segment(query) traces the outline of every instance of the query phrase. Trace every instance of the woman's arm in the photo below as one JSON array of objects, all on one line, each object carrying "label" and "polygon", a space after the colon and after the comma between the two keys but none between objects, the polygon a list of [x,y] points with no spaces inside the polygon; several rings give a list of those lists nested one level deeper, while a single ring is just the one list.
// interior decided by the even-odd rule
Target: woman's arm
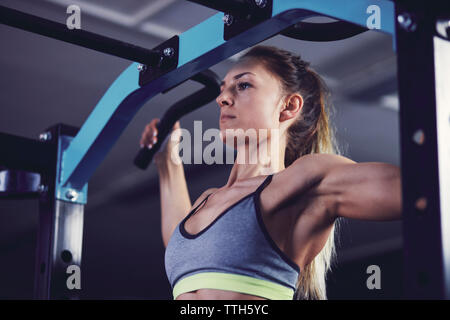
[{"label": "woman's arm", "polygon": [[164,247],[166,247],[171,236],[176,226],[185,216],[189,211],[191,207],[191,202],[185,177],[183,165],[181,161],[177,164],[169,159],[157,162],[159,178],[161,213],[161,228]]},{"label": "woman's arm", "polygon": [[401,174],[400,168],[390,164],[378,162],[369,162],[357,163],[345,157],[332,155],[334,164],[329,166],[324,172],[324,175],[316,190],[319,194],[328,195],[332,195],[332,206],[329,211],[333,218],[342,217],[357,219],[372,220],[380,221],[401,219],[402,211]]},{"label": "woman's arm", "polygon": [[263,192],[271,188],[271,192],[267,191],[266,196],[261,198],[262,206],[269,211],[281,208],[286,204],[296,206],[298,212],[293,233],[292,246],[301,262],[301,266],[307,265],[325,245],[334,223],[338,217],[372,220],[392,220],[401,218],[401,181],[399,168],[389,164],[373,162],[359,163],[342,156],[330,154],[311,154],[300,157],[273,179],[274,184],[269,184]]},{"label": "woman's arm", "polygon": [[[182,160],[177,151],[181,133],[179,120],[173,126],[171,134],[163,143],[159,151],[154,154],[154,162],[158,170],[160,195],[161,213],[161,225],[162,237],[165,248],[176,226],[185,216],[191,207],[191,202],[186,182]],[[157,123],[161,120],[154,118],[145,128],[140,141],[141,147],[146,146],[153,146],[158,140],[158,132]]]}]

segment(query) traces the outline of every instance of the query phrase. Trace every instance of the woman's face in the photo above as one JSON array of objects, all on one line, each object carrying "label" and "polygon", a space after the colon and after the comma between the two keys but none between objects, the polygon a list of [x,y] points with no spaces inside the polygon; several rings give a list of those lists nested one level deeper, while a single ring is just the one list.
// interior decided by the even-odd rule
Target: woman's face
[{"label": "woman's face", "polygon": [[[260,64],[249,61],[234,66],[227,74],[223,80],[221,87],[221,93],[216,99],[220,109],[220,130],[223,142],[235,148],[236,148],[235,142],[225,138],[225,129],[242,129],[244,133],[249,129],[255,129],[256,136],[259,137],[259,129],[268,129],[266,137],[270,137],[270,129],[279,129],[279,113],[282,103],[280,82]],[[232,117],[227,117],[223,118],[224,115]]]}]

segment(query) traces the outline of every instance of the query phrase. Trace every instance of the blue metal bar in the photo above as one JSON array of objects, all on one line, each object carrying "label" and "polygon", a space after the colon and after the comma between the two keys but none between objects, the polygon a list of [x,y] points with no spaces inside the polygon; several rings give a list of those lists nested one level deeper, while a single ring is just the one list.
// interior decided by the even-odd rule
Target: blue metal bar
[{"label": "blue metal bar", "polygon": [[367,10],[370,6],[377,5],[380,9],[380,15],[381,23],[379,31],[387,33],[395,36],[394,2],[386,0],[338,0],[292,0],[288,1],[281,0],[273,2],[273,10],[272,17],[290,10],[302,8],[303,9],[333,18],[353,23],[365,27],[367,26],[367,20],[369,16]]},{"label": "blue metal bar", "polygon": [[[119,108],[126,102],[128,97],[139,88],[138,81],[139,78],[138,63],[133,63],[117,78],[101,99],[81,128],[79,132],[64,152],[61,160],[63,164],[61,168],[59,180],[61,186],[79,190],[84,187],[95,168],[99,165],[121,133],[137,111],[138,105],[133,108]],[[67,181],[70,176],[72,181]],[[58,194],[54,195],[58,198]]]},{"label": "blue metal bar", "polygon": [[142,105],[157,94],[177,84],[247,48],[276,35],[288,27],[306,18],[319,14],[365,26],[368,15],[366,11],[369,6],[375,4],[381,7],[381,31],[386,32],[394,36],[394,10],[392,2],[385,0],[342,0],[338,2],[334,0],[274,0],[272,18],[265,21],[227,41],[224,40],[223,12],[218,13],[201,23],[188,30],[179,36],[179,59],[177,68],[158,78],[143,87],[138,88],[138,76],[137,63],[133,64],[121,74],[105,94],[63,154],[63,164],[60,179],[60,186],[80,190],[85,184]]}]

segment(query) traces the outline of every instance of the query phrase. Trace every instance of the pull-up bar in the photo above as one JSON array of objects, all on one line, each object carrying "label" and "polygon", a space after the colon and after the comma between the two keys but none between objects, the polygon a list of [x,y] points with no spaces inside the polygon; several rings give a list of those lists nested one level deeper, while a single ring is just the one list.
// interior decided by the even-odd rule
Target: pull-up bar
[{"label": "pull-up bar", "polygon": [[160,53],[156,52],[134,45],[86,31],[77,29],[69,30],[66,25],[15,10],[0,5],[0,23],[13,27],[45,36],[87,48],[133,61],[155,66],[160,60]]},{"label": "pull-up bar", "polygon": [[[40,203],[42,216],[36,263],[36,297],[46,298],[55,297],[62,292],[61,286],[50,286],[52,280],[61,279],[66,261],[61,259],[61,250],[69,250],[76,264],[81,263],[81,241],[66,241],[79,238],[82,231],[83,206],[87,200],[87,185],[91,176],[141,107],[156,94],[165,92],[189,79],[199,79],[209,67],[277,34],[283,34],[297,39],[319,41],[328,41],[346,38],[367,30],[367,7],[375,5],[380,9],[380,31],[391,35],[397,51],[399,86],[404,217],[405,279],[405,294],[415,297],[450,297],[450,258],[449,229],[442,227],[450,225],[450,205],[445,200],[450,190],[450,176],[443,168],[450,160],[444,151],[438,154],[438,146],[450,133],[448,126],[448,100],[445,95],[449,82],[440,66],[449,66],[450,47],[448,37],[436,34],[436,24],[443,16],[450,20],[450,10],[446,4],[424,1],[354,0],[258,0],[194,1],[221,11],[183,33],[149,50],[83,31],[66,29],[62,25],[0,6],[0,22],[15,27],[134,61],[112,84],[79,130],[59,126],[52,128],[51,149],[55,165],[45,172],[42,181],[50,186],[44,200]],[[185,113],[191,111],[207,101],[195,93],[195,98],[180,103],[165,117],[166,129]],[[340,20],[330,24],[306,24],[303,20],[318,15]],[[446,122],[437,128],[438,114],[442,114]],[[426,214],[416,204],[425,198]],[[224,12],[238,16],[236,20],[226,18]],[[1,135],[0,143],[5,144],[10,137]],[[215,93],[213,75],[212,82],[210,100]],[[415,139],[416,135],[426,137],[425,141]],[[35,167],[26,160],[24,167]],[[40,146],[28,141],[27,145]],[[57,235],[66,235],[63,240]],[[8,164],[3,160],[0,165]]]},{"label": "pull-up bar", "polygon": [[305,41],[310,41],[319,42],[323,41],[327,42],[346,39],[367,31],[368,31],[368,28],[341,21],[325,23],[315,23],[299,22],[283,31],[279,34],[292,38]]},{"label": "pull-up bar", "polygon": [[[368,30],[368,28],[356,25],[355,24],[343,21],[337,21],[339,22],[325,23],[317,23],[299,22],[280,32],[281,35],[300,40],[309,41],[333,41],[345,39],[359,34]],[[192,2],[238,17],[245,17],[253,11],[273,4],[265,0],[233,0],[224,2],[219,0],[187,0]]]},{"label": "pull-up bar", "polygon": [[135,159],[134,162],[137,167],[142,169],[146,169],[156,152],[158,151],[165,139],[170,133],[176,121],[185,115],[199,108],[215,99],[220,93],[220,83],[221,81],[215,73],[209,70],[206,70],[192,77],[191,79],[204,85],[205,87],[195,92],[172,105],[168,109],[164,114],[157,125],[158,131],[159,139],[150,150],[145,147],[140,150]]}]

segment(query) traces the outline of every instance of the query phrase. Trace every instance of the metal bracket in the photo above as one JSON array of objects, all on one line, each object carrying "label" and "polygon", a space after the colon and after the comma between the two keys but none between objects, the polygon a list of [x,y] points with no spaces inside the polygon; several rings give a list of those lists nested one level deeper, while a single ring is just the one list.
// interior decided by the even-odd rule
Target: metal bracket
[{"label": "metal bracket", "polygon": [[62,183],[63,172],[64,168],[63,163],[63,158],[64,152],[69,146],[71,141],[74,137],[64,135],[60,135],[58,143],[59,143],[58,149],[57,168],[57,177],[55,185],[55,198],[60,200],[65,201],[72,203],[85,204],[87,203],[87,191],[88,183],[85,183],[81,189],[78,188],[76,189],[70,186],[64,186],[60,183]]},{"label": "metal bracket", "polygon": [[179,36],[174,36],[151,50],[153,52],[159,52],[160,56],[160,60],[156,66],[144,65],[139,65],[139,86],[144,86],[155,79],[177,68],[178,64],[179,54]]},{"label": "metal bracket", "polygon": [[69,147],[72,141],[79,131],[79,128],[63,124],[55,124],[40,135],[40,140],[51,146],[52,146],[52,159],[48,166],[55,168],[48,174],[42,176],[41,183],[44,186],[48,186],[48,192],[54,194],[54,198],[71,203],[83,204],[87,204],[87,182],[83,185],[74,186],[69,183],[67,185],[63,185],[63,174],[65,169],[64,165],[66,156],[66,151]]},{"label": "metal bracket", "polygon": [[257,0],[255,1],[249,1],[250,10],[249,14],[243,17],[237,16],[230,13],[224,13],[224,40],[226,41],[235,36],[272,17],[273,0]]}]

